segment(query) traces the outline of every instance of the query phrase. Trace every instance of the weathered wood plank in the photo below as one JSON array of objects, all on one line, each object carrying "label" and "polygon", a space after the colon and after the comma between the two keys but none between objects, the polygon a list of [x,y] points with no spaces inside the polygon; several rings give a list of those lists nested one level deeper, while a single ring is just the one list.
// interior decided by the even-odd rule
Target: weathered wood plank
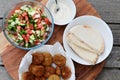
[{"label": "weathered wood plank", "polygon": [[105,68],[103,70],[97,78],[96,80],[120,80],[120,70],[118,69],[113,69],[109,68],[111,69]]},{"label": "weathered wood plank", "polygon": [[114,44],[115,45],[120,45],[120,24],[107,24],[109,25],[111,29],[113,34]]},{"label": "weathered wood plank", "polygon": [[7,9],[8,11],[8,8],[12,6],[19,1],[23,1],[21,0],[0,0],[0,18],[3,17],[3,16],[6,11]]},{"label": "weathered wood plank", "polygon": [[[119,74],[120,76],[120,70],[119,69],[115,69],[114,67],[114,69],[110,68],[111,69],[107,68],[104,68],[103,70],[97,78],[96,80],[119,80],[120,78]],[[3,79],[1,80],[12,80],[12,79],[7,72],[5,68],[0,66],[0,75],[1,73],[0,77]],[[116,73],[117,73],[117,74],[116,75]]]},{"label": "weathered wood plank", "polygon": [[114,46],[111,53],[110,54],[106,61],[105,67],[110,68],[110,67],[113,68],[120,68],[120,47],[116,47]]},{"label": "weathered wood plank", "polygon": [[[120,9],[119,11],[120,5],[119,6],[120,0],[113,0],[115,1],[111,0],[105,0],[107,1],[103,0],[88,0],[97,10],[101,16],[106,22],[115,23],[120,23]],[[0,0],[0,4],[3,4],[1,5],[0,5],[0,9],[1,13],[0,11],[0,17],[3,17],[4,14],[7,9],[12,6],[17,2],[20,1],[24,1],[22,0],[10,0],[12,1],[6,0]],[[9,1],[9,5],[8,3]]]},{"label": "weathered wood plank", "polygon": [[0,58],[0,66],[3,65],[1,57]]},{"label": "weathered wood plank", "polygon": [[120,30],[120,24],[116,24],[112,23],[114,24],[108,24],[112,30]]},{"label": "weathered wood plank", "polygon": [[0,80],[13,80],[9,75],[4,67],[0,66]]},{"label": "weathered wood plank", "polygon": [[[0,19],[0,29],[1,29],[2,25],[2,19]],[[1,31],[1,30],[0,30],[0,31]]]},{"label": "weathered wood plank", "polygon": [[96,9],[99,13],[102,18],[107,22],[112,23],[120,23],[120,4],[119,6],[120,0],[88,0]]}]

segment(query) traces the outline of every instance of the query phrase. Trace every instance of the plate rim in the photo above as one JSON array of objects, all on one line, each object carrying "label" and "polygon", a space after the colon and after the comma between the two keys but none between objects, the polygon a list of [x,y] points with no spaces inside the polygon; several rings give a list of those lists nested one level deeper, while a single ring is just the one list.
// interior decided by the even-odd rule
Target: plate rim
[{"label": "plate rim", "polygon": [[[110,54],[112,50],[113,47],[113,35],[111,30],[110,28],[105,21],[100,18],[99,18],[95,16],[92,16],[92,15],[83,15],[83,16],[76,17],[73,21],[70,22],[66,27],[63,34],[63,46],[64,46],[66,52],[70,52],[70,51],[67,50],[66,45],[67,44],[67,46],[70,46],[67,44],[67,42],[66,42],[66,35],[69,29],[72,28],[71,25],[73,24],[73,22],[75,22],[75,20],[77,20],[78,19],[79,22],[79,19],[83,20],[81,18],[94,18],[94,19],[97,19],[99,21],[103,23],[109,32],[110,34],[109,34],[111,38],[111,46],[110,49],[107,54],[105,58],[98,61],[95,64],[84,63],[83,62],[82,63],[78,61],[76,59],[69,55],[68,55],[71,59],[80,64],[82,64],[82,65],[95,65],[100,63],[105,60]],[[83,59],[79,57],[80,59],[82,59],[83,61],[88,62]],[[79,56],[76,54],[75,55]],[[72,54],[73,52],[71,52]],[[98,57],[99,58],[100,56]],[[75,24],[74,24],[75,25]],[[76,24],[77,25],[77,24]],[[82,25],[82,24],[81,24]],[[66,34],[65,34],[66,33]],[[104,39],[104,38],[103,38]],[[70,48],[70,47],[69,47]],[[73,50],[72,50],[73,51]]]},{"label": "plate rim", "polygon": [[[22,73],[21,75],[19,71],[20,67],[20,65],[21,67],[23,63],[23,59],[25,59],[25,57],[26,57],[31,54],[33,54],[31,53],[35,51],[36,53],[38,50],[38,49],[42,48],[40,47],[35,49],[30,50],[27,52],[26,53],[23,58],[22,58],[19,66],[18,73],[19,80],[21,80],[21,77]],[[62,55],[66,57],[66,60],[67,58],[70,63],[72,67],[70,68],[73,70],[73,74],[71,74],[72,79],[76,80],[74,79],[76,78],[75,75],[75,66],[72,60],[69,56],[66,55],[66,51],[64,51],[65,53],[65,55],[61,54]],[[48,46],[49,47],[53,47],[53,45],[43,45],[42,47]],[[62,48],[63,48],[63,47],[62,46]],[[69,79],[68,78],[68,80],[69,80]]]}]

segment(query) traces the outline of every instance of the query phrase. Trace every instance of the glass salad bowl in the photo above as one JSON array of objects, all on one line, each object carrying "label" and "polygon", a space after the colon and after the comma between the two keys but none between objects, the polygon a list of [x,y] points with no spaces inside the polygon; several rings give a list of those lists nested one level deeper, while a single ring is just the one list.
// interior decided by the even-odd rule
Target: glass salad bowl
[{"label": "glass salad bowl", "polygon": [[21,49],[28,50],[37,48],[43,45],[49,40],[52,35],[54,28],[54,21],[52,16],[49,10],[44,6],[45,5],[41,3],[36,1],[23,1],[21,2],[20,2],[15,5],[6,11],[3,18],[2,27],[3,32],[8,41],[14,46]]}]

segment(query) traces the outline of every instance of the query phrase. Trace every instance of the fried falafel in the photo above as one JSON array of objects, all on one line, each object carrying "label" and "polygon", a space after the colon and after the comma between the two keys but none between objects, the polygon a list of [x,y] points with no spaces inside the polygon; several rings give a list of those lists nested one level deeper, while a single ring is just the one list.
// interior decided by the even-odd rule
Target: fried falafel
[{"label": "fried falafel", "polygon": [[66,79],[70,78],[71,74],[71,71],[69,67],[67,66],[63,66],[62,69],[62,78],[65,79]]},{"label": "fried falafel", "polygon": [[43,53],[44,58],[45,58],[42,64],[45,66],[48,66],[52,64],[52,55],[50,53],[44,52],[46,53]]},{"label": "fried falafel", "polygon": [[56,54],[55,56],[54,54],[53,61],[57,66],[64,66],[66,63],[66,59],[63,55],[59,54]]},{"label": "fried falafel", "polygon": [[35,76],[30,72],[24,72],[22,75],[22,80],[34,80]]},{"label": "fried falafel", "polygon": [[43,75],[44,73],[44,66],[40,65],[36,65],[32,67],[31,70],[32,74],[33,74],[38,77]]},{"label": "fried falafel", "polygon": [[33,59],[32,57],[32,63],[37,65],[41,64],[44,60],[44,57],[42,53],[38,52],[34,53],[32,55]]},{"label": "fried falafel", "polygon": [[54,74],[52,76],[51,74],[48,78],[48,80],[60,80],[60,77],[58,75]]},{"label": "fried falafel", "polygon": [[55,73],[55,68],[51,66],[47,66],[46,65],[45,70],[44,76],[47,78],[51,75]]}]

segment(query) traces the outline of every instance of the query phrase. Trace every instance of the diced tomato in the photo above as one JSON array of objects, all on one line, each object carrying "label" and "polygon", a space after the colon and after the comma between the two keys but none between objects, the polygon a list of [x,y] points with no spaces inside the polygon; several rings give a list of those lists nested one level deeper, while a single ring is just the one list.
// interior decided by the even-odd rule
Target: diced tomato
[{"label": "diced tomato", "polygon": [[25,39],[25,35],[22,35],[22,38]]},{"label": "diced tomato", "polygon": [[28,16],[25,16],[25,20],[28,21]]},{"label": "diced tomato", "polygon": [[41,30],[44,30],[44,27],[42,26]]},{"label": "diced tomato", "polygon": [[27,12],[23,12],[22,15],[23,17],[27,16]]},{"label": "diced tomato", "polygon": [[41,42],[39,40],[35,40],[34,44],[37,45]]},{"label": "diced tomato", "polygon": [[29,29],[28,25],[27,27],[26,25],[25,30]]},{"label": "diced tomato", "polygon": [[40,25],[39,23],[37,29],[41,29],[42,27],[41,23]]},{"label": "diced tomato", "polygon": [[28,39],[26,35],[22,35],[22,36],[26,43],[27,42],[29,41],[29,37]]},{"label": "diced tomato", "polygon": [[32,30],[28,29],[26,30],[27,34],[33,34]]},{"label": "diced tomato", "polygon": [[37,22],[37,24],[40,24],[41,22],[41,18],[39,18]]},{"label": "diced tomato", "polygon": [[51,24],[48,18],[45,18],[44,21],[47,22],[45,23],[49,25],[50,24]]},{"label": "diced tomato", "polygon": [[14,36],[17,36],[17,33],[13,33]]},{"label": "diced tomato", "polygon": [[17,26],[17,30],[20,31],[21,30],[21,26]]},{"label": "diced tomato", "polygon": [[26,34],[26,36],[29,40],[30,37],[30,34]]},{"label": "diced tomato", "polygon": [[21,15],[18,16],[19,20],[23,20],[25,18]]},{"label": "diced tomato", "polygon": [[33,24],[29,24],[30,29],[33,30],[34,28]]}]

